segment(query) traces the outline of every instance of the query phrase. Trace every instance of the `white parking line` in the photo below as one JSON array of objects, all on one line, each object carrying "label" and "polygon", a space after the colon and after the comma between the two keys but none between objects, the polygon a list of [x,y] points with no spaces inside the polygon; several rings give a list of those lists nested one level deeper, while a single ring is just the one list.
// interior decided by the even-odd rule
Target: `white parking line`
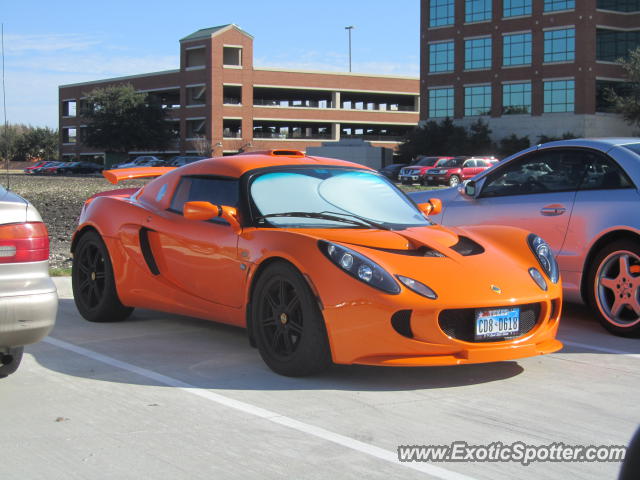
[{"label": "white parking line", "polygon": [[145,369],[52,337],[47,337],[42,341],[54,346],[147,378],[159,383],[185,391],[216,403],[272,422],[342,446],[394,464],[398,466],[413,469],[443,480],[473,480],[473,478],[425,462],[399,462],[397,453],[309,424],[281,415],[277,413],[206,390],[167,376]]},{"label": "white parking line", "polygon": [[562,343],[568,346],[583,348],[590,350],[607,353],[617,354],[622,355],[633,358],[640,358],[640,354],[637,354],[626,351],[605,347],[597,346],[570,341],[562,340]]}]

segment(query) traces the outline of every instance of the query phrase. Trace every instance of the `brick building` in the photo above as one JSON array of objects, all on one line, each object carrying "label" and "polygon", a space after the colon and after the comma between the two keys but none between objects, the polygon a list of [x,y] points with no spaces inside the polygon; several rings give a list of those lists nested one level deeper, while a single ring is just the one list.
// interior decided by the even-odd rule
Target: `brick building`
[{"label": "brick building", "polygon": [[64,159],[79,158],[105,154],[82,144],[83,121],[80,115],[82,98],[92,89],[109,85],[130,83],[138,90],[158,96],[164,105],[171,108],[170,118],[180,138],[168,152],[130,152],[130,156],[145,153],[161,154],[166,157],[180,153],[196,153],[204,137],[214,155],[231,154],[239,151],[284,148],[304,150],[308,147],[345,138],[360,138],[376,146],[395,148],[404,134],[419,122],[419,82],[416,78],[344,73],[295,71],[253,67],[253,37],[235,25],[225,25],[198,31],[180,40],[180,69],[59,86],[60,121],[60,152]]},{"label": "brick building", "polygon": [[604,92],[609,88],[625,91],[625,71],[614,61],[640,45],[640,0],[421,0],[421,120],[437,120],[449,116],[465,126],[481,117],[488,122],[496,139],[515,133],[535,141],[539,135],[558,136],[567,131],[579,136],[612,136],[629,135],[634,132],[619,115],[614,114]]}]

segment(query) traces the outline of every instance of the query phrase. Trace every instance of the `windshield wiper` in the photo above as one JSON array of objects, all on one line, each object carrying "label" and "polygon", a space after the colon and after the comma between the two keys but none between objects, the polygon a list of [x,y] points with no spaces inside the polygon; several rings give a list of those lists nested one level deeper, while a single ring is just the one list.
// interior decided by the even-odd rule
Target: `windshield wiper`
[{"label": "windshield wiper", "polygon": [[[297,217],[319,219],[327,220],[356,225],[363,227],[372,227],[384,229],[388,229],[387,228],[379,224],[357,216],[349,214],[337,212],[284,212],[280,213],[275,213],[259,216],[255,219],[258,221],[270,218],[281,217]],[[354,218],[346,218],[343,216],[352,217]]]},{"label": "windshield wiper", "polygon": [[350,217],[355,219],[371,227],[382,230],[392,230],[384,224],[373,221],[361,216],[352,213],[340,212],[324,211],[323,214],[340,215]]}]

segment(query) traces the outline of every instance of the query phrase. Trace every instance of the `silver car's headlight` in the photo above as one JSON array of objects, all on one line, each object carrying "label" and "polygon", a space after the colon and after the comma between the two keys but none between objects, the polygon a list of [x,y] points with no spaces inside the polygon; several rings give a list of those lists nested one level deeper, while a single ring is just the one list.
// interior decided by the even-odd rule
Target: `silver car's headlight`
[{"label": "silver car's headlight", "polygon": [[399,285],[389,273],[380,266],[365,256],[346,247],[329,242],[320,240],[318,245],[323,254],[337,266],[353,277],[360,281],[389,294],[399,294],[401,290]]},{"label": "silver car's headlight", "polygon": [[559,278],[559,268],[550,246],[540,237],[534,234],[529,234],[527,240],[530,247],[537,259],[540,265],[551,281],[554,284],[558,282]]}]

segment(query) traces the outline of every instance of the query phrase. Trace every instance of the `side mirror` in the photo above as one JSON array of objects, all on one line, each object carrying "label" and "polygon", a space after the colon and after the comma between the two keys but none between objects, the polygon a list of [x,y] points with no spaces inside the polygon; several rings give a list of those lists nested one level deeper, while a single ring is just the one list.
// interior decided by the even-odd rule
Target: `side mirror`
[{"label": "side mirror", "polygon": [[231,226],[236,233],[240,233],[241,229],[236,208],[228,206],[215,205],[209,202],[203,201],[190,201],[184,203],[183,213],[184,217],[191,220],[211,220],[209,219],[220,217],[226,220]]},{"label": "side mirror", "polygon": [[466,196],[474,198],[475,197],[477,192],[476,185],[475,181],[469,180],[464,186],[464,187],[463,191]]},{"label": "side mirror", "polygon": [[418,208],[426,215],[436,215],[442,212],[442,201],[437,198],[431,198],[428,202],[424,203],[418,204]]}]

